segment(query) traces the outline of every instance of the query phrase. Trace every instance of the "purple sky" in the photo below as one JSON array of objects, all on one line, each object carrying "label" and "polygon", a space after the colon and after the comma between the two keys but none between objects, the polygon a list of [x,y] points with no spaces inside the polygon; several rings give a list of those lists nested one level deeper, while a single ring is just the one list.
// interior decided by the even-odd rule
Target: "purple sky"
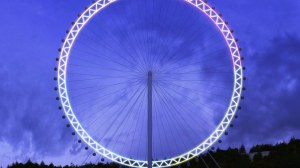
[{"label": "purple sky", "polygon": [[[76,161],[83,163],[86,157],[91,151],[86,152],[76,143],[77,139],[71,136],[70,131],[65,126],[66,122],[61,119],[62,112],[57,109],[58,104],[55,100],[56,94],[53,90],[55,83],[52,78],[55,74],[53,68],[56,64],[55,59],[58,55],[57,49],[61,44],[61,40],[65,35],[65,30],[70,29],[70,24],[82,10],[92,2],[79,0],[73,1],[61,1],[57,0],[45,1],[31,0],[24,2],[12,0],[0,2],[1,7],[0,16],[1,25],[0,30],[0,75],[1,79],[0,88],[0,122],[2,126],[0,133],[0,165],[6,165],[14,161],[24,161],[30,158],[35,161],[43,160],[57,164],[66,164]],[[240,0],[222,1],[211,0],[209,3],[222,13],[225,19],[235,31],[235,35],[239,40],[239,44],[243,49],[242,54],[245,58],[246,73],[247,79],[245,85],[247,89],[245,93],[246,98],[242,103],[243,110],[239,111],[239,119],[234,121],[235,127],[229,130],[229,136],[223,138],[222,147],[237,146],[244,144],[248,147],[258,143],[274,143],[286,140],[293,136],[300,138],[300,111],[299,102],[300,86],[299,82],[300,70],[300,36],[299,30],[300,2],[296,0],[281,1],[277,0],[271,2],[267,0],[239,1]]]}]

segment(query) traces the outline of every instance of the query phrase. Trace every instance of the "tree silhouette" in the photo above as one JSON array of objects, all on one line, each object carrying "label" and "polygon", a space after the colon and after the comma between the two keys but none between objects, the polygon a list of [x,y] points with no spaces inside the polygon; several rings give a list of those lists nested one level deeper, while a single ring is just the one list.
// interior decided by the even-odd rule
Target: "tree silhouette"
[{"label": "tree silhouette", "polygon": [[[201,155],[188,162],[181,165],[181,168],[197,168],[201,167],[218,168],[213,160],[214,158],[222,168],[300,168],[300,140],[293,138],[287,143],[279,143],[273,146],[268,144],[258,145],[255,146],[250,149],[250,153],[254,154],[253,159],[251,159],[249,154],[247,154],[245,146],[243,145],[239,148],[229,148],[226,150],[217,149]],[[35,168],[99,168],[119,168],[120,166],[114,163],[105,163],[107,164],[99,163],[95,164],[89,163],[80,166],[71,164],[72,165],[59,166],[55,166],[52,162],[48,165],[42,161],[40,164],[34,163],[30,160],[25,163],[21,163],[15,162],[8,166],[10,168],[28,168],[26,167]],[[174,166],[174,168],[178,168],[178,166]],[[124,165],[122,168],[126,168]]]}]

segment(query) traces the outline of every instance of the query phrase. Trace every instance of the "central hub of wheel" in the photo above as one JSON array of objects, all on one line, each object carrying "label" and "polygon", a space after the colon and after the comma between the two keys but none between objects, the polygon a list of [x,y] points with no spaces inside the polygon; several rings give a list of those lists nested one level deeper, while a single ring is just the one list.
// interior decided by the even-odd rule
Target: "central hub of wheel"
[{"label": "central hub of wheel", "polygon": [[148,78],[150,78],[151,77],[152,79],[152,71],[148,71]]}]

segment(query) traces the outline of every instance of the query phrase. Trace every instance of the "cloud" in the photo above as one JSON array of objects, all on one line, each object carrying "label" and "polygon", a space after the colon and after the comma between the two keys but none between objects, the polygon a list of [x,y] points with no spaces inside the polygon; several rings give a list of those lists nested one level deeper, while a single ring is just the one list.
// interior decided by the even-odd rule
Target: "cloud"
[{"label": "cloud", "polygon": [[293,34],[287,34],[273,38],[265,49],[261,51],[256,51],[255,55],[249,56],[257,59],[247,60],[250,65],[246,72],[248,79],[245,83],[247,90],[245,93],[246,98],[244,102],[242,102],[243,110],[237,114],[241,117],[235,122],[237,127],[231,130],[232,135],[228,137],[228,141],[225,143],[234,144],[239,144],[244,143],[251,145],[258,143],[275,143],[282,140],[287,140],[292,136],[296,136],[300,137],[299,131],[300,129],[300,125],[299,121],[300,115],[299,111],[300,107],[298,98],[300,91],[300,85],[299,81],[300,71],[299,67],[300,59],[299,52],[300,54],[300,38]]},{"label": "cloud", "polygon": [[[72,137],[70,131],[65,127],[66,121],[62,121],[61,116],[63,113],[57,109],[58,102],[53,99],[58,95],[52,90],[56,83],[52,80],[54,75],[53,68],[57,62],[53,61],[58,54],[57,49],[60,44],[61,36],[70,25],[70,21],[76,18],[77,12],[90,2],[78,2],[70,8],[65,8],[68,2],[53,1],[46,3],[39,3],[36,1],[31,1],[27,3],[18,3],[15,1],[0,2],[4,9],[0,11],[1,19],[5,24],[1,27],[0,52],[0,76],[1,80],[0,87],[0,121],[1,125],[0,134],[0,147],[1,151],[5,151],[5,157],[0,151],[0,165],[3,164],[2,157],[9,158],[11,162],[15,160],[22,161],[30,158],[33,160],[42,160],[52,157],[65,155],[69,153],[72,145]],[[59,160],[60,158],[54,159]]]},{"label": "cloud", "polygon": [[[30,150],[29,145],[33,148],[36,153],[43,154],[50,153],[54,154],[61,153],[60,147],[66,144],[70,138],[64,136],[66,132],[62,122],[60,122],[60,113],[55,106],[56,103],[54,99],[55,95],[54,91],[50,88],[45,87],[45,83],[35,80],[30,80],[31,76],[27,79],[28,76],[19,76],[24,73],[18,70],[16,71],[8,71],[8,69],[14,69],[12,65],[7,65],[7,69],[3,67],[1,68],[0,75],[3,81],[0,84],[0,121],[3,129],[0,130],[0,141],[7,142],[13,146],[14,150],[19,150],[26,154]],[[47,76],[41,79],[49,78]],[[18,66],[17,62],[14,66]]]}]

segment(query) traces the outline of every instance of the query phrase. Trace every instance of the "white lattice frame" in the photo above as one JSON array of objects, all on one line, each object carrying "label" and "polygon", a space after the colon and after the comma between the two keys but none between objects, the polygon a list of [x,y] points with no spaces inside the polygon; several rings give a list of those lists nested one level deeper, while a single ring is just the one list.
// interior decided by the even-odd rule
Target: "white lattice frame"
[{"label": "white lattice frame", "polygon": [[[216,11],[202,0],[184,0],[197,8],[210,18],[212,22],[216,25],[226,41],[232,57],[234,73],[234,86],[231,101],[225,115],[220,123],[210,136],[200,144],[193,149],[179,156],[163,160],[153,161],[153,167],[167,167],[177,165],[187,161],[199,155],[211,147],[221,136],[228,127],[232,120],[238,107],[242,91],[243,79],[243,72],[241,59],[238,46],[231,31]],[[98,0],[85,10],[84,12],[73,25],[66,38],[63,44],[59,59],[58,72],[58,85],[60,100],[67,118],[74,129],[84,142],[90,146],[94,151],[111,160],[120,164],[133,167],[147,167],[147,160],[136,160],[121,156],[103,147],[97,142],[86,132],[77,119],[73,111],[69,101],[66,80],[66,75],[68,59],[72,46],[77,36],[86,23],[97,13],[110,4],[117,0]]]}]

